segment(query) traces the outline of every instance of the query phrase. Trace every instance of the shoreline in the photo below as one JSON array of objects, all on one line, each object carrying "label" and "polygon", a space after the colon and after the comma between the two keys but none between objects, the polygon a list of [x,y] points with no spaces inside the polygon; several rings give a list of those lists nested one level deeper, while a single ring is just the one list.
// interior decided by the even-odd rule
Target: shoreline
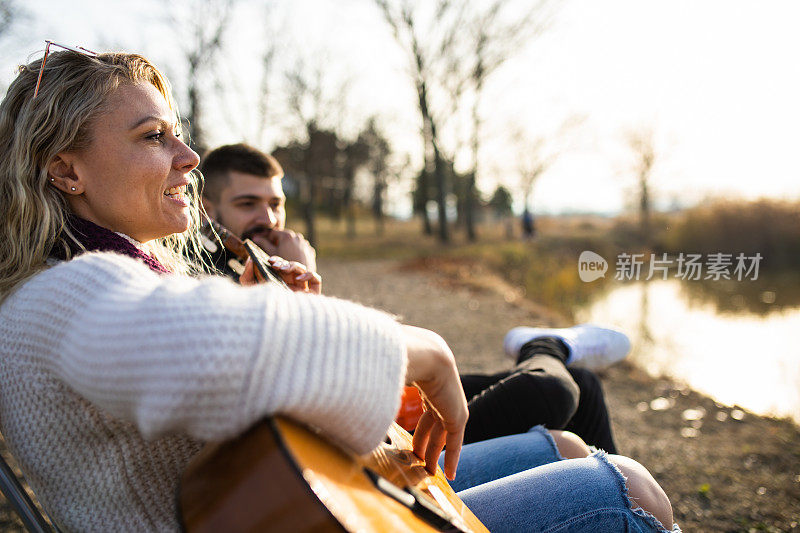
[{"label": "shoreline", "polygon": [[800,522],[800,427],[790,419],[761,416],[737,407],[723,406],[712,399],[668,378],[654,378],[627,362],[611,368],[600,376],[605,388],[616,439],[621,452],[636,459],[648,468],[670,497],[677,521],[685,531],[798,531]]}]

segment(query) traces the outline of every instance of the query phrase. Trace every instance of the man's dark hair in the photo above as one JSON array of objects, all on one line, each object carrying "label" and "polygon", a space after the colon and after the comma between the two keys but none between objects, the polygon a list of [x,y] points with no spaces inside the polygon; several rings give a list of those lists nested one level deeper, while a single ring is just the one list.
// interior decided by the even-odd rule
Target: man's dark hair
[{"label": "man's dark hair", "polygon": [[229,179],[228,174],[231,170],[266,178],[281,177],[284,170],[275,158],[247,144],[240,143],[219,147],[205,154],[200,165],[200,169],[205,179],[202,195],[213,201],[217,201],[222,190],[227,184]]}]

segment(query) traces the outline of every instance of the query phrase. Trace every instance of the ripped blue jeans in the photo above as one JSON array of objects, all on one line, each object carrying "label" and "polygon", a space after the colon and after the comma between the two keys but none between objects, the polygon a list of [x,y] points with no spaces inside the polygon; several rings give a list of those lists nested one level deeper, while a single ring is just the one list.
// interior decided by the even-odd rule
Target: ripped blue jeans
[{"label": "ripped blue jeans", "polygon": [[[541,426],[536,426],[528,432],[469,444],[462,449],[456,479],[450,483],[460,497],[492,533],[511,531],[520,532],[667,532],[660,522],[641,508],[631,509],[624,478],[617,468],[608,461],[605,452],[597,452],[584,459],[565,459],[561,457],[551,435]],[[672,533],[680,532],[679,526],[673,525]]]}]

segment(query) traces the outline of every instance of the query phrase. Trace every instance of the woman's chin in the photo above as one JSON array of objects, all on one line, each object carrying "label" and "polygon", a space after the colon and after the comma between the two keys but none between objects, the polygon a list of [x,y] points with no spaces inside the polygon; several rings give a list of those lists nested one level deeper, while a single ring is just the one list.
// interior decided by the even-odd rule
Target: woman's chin
[{"label": "woman's chin", "polygon": [[188,216],[179,223],[175,225],[174,230],[171,234],[178,234],[185,233],[190,227],[191,220]]},{"label": "woman's chin", "polygon": [[176,217],[172,217],[169,221],[162,225],[161,230],[157,233],[159,234],[157,238],[163,238],[171,235],[184,233],[189,229],[191,221],[190,217],[187,212],[185,216]]}]

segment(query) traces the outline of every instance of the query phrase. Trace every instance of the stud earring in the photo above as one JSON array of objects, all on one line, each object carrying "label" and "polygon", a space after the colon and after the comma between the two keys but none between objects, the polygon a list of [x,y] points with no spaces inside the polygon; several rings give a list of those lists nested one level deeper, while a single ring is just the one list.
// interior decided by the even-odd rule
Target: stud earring
[{"label": "stud earring", "polygon": [[56,180],[52,177],[50,178],[49,179],[50,182],[54,182]]},{"label": "stud earring", "polygon": [[71,187],[71,191],[75,191],[77,190],[76,187]]}]

